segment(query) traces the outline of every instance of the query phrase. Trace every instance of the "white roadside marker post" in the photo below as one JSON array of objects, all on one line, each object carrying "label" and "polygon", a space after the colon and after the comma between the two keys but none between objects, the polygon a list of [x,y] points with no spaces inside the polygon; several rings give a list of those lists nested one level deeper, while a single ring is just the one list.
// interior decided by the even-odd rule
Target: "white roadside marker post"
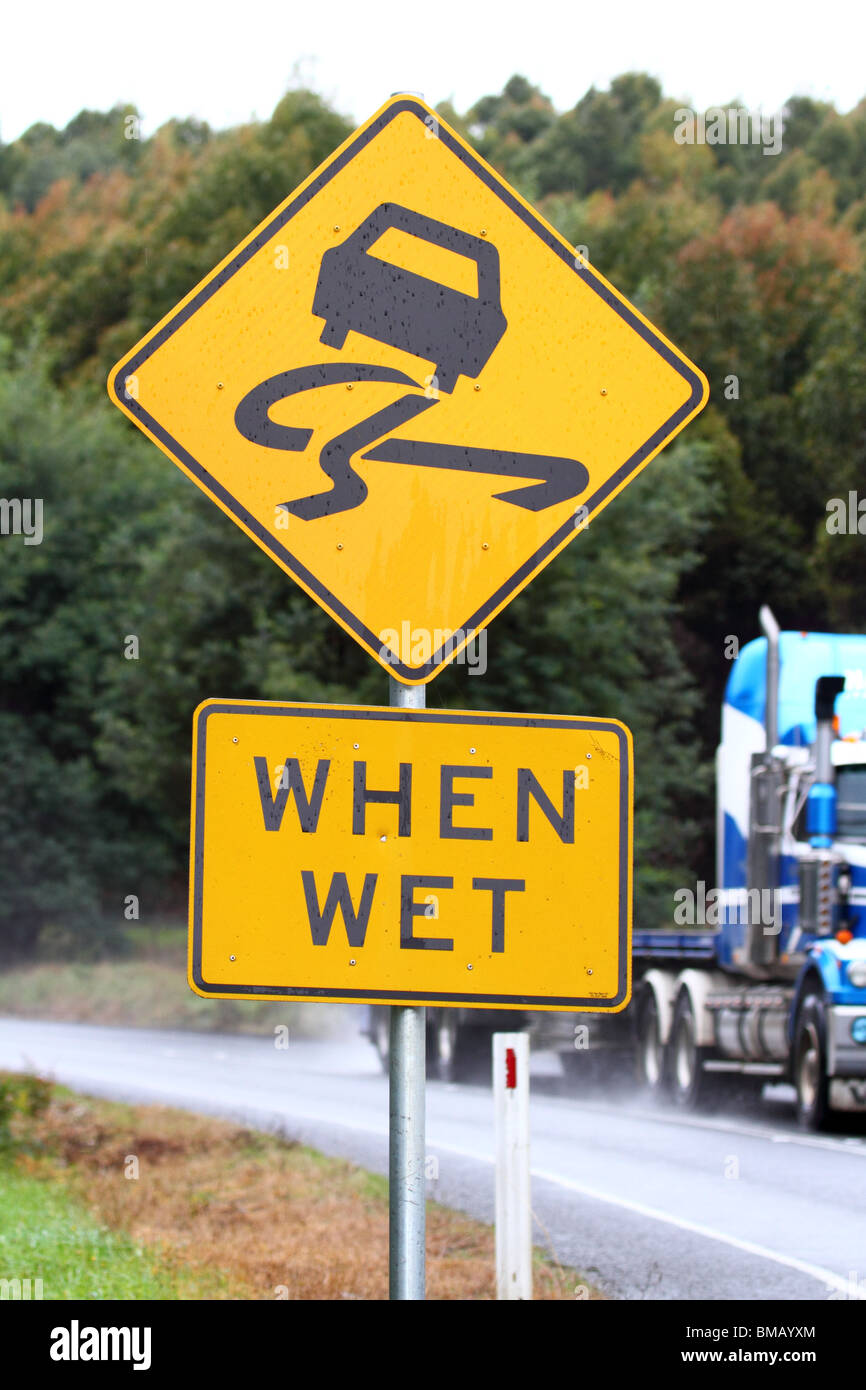
[{"label": "white roadside marker post", "polygon": [[495,1239],[498,1300],[532,1300],[530,1175],[529,1156],[529,1039],[526,1033],[496,1033],[493,1037],[493,1081],[496,1139],[496,1216]]}]

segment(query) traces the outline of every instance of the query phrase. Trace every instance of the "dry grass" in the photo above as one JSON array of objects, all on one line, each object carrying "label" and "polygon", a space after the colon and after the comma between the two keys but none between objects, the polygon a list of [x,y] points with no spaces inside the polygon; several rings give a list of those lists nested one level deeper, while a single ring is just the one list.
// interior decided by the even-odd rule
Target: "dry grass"
[{"label": "dry grass", "polygon": [[[43,1157],[22,1155],[17,1162],[27,1170],[61,1179],[102,1221],[193,1269],[198,1266],[224,1275],[224,1297],[247,1299],[382,1299],[387,1297],[387,1183],[383,1178],[294,1144],[223,1122],[161,1107],[128,1107],[57,1092],[43,1115],[33,1122],[32,1138],[44,1145]],[[432,1203],[428,1205],[428,1297],[435,1299],[490,1299],[495,1297],[493,1231],[488,1227]],[[535,1298],[570,1299],[581,1277],[535,1252]],[[132,1157],[138,1159],[138,1179],[125,1178]]]}]

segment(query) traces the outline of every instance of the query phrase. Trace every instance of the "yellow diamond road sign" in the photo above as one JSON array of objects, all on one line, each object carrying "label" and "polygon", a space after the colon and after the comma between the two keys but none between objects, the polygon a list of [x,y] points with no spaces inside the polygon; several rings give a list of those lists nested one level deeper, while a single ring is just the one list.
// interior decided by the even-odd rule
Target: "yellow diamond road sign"
[{"label": "yellow diamond road sign", "polygon": [[632,773],[631,734],[613,719],[209,700],[197,709],[194,728],[189,980],[204,996],[603,1011],[622,1009],[629,997]]},{"label": "yellow diamond road sign", "polygon": [[397,96],[356,132],[119,363],[108,381],[112,399],[227,513],[387,669],[407,684],[429,681],[704,406],[708,389],[702,374],[421,101]]}]

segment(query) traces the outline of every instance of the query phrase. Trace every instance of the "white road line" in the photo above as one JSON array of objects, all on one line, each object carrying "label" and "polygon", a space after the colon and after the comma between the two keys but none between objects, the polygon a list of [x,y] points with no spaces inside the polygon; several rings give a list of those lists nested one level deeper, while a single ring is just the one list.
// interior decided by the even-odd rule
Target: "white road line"
[{"label": "white road line", "polygon": [[635,1213],[722,1243],[742,1252],[754,1255],[793,1269],[824,1284],[829,1289],[866,1302],[866,1289],[861,1289],[857,1280],[846,1279],[821,1266],[770,1249],[760,1244],[742,1239],[643,1204],[602,1192],[542,1170],[532,1169],[534,1176],[593,1199],[615,1205]]},{"label": "white road line", "polygon": [[[795,1270],[824,1284],[826,1288],[855,1299],[866,1301],[866,1288],[861,1289],[856,1279],[846,1279],[823,1267],[770,1249],[760,1244],[742,1239],[661,1210],[581,1184],[543,1169],[532,1167],[532,1176],[591,1199],[619,1207],[641,1216],[652,1219],[727,1245],[734,1249],[766,1259]],[[432,1143],[430,1147],[444,1150],[478,1161],[495,1163],[492,1156],[446,1144]]]}]

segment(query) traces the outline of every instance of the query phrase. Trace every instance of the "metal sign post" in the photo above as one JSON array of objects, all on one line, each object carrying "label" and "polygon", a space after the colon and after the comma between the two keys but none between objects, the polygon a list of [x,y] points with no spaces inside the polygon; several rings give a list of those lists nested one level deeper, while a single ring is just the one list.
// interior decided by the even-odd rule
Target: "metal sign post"
[{"label": "metal sign post", "polygon": [[[425,1124],[426,1027],[424,1006],[391,1006],[389,1068],[389,1287],[391,1300],[424,1300],[426,1285]],[[390,705],[403,708],[420,709],[425,707],[426,686],[405,686],[392,677],[390,681]]]}]

